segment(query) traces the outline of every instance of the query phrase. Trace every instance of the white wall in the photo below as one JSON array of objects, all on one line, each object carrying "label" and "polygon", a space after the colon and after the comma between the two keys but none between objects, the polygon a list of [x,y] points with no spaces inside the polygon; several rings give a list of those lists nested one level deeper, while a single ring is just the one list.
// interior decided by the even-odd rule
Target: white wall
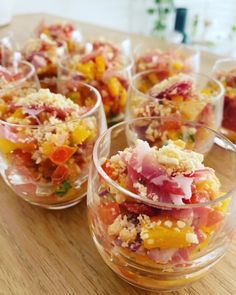
[{"label": "white wall", "polygon": [[[133,0],[9,0],[13,2],[13,13],[41,12],[45,12],[52,13],[62,16],[69,17],[79,20],[83,21],[107,26],[115,28],[122,30],[128,31],[130,26],[130,14],[129,10],[130,4]],[[8,0],[0,0],[0,3],[4,1],[10,1]]]},{"label": "white wall", "polygon": [[[146,8],[152,6],[153,0],[0,0],[0,9],[1,11],[3,6],[12,3],[14,13],[44,12],[53,13],[61,16],[70,17],[79,20],[118,29],[125,31],[128,31],[147,34],[146,33],[150,32],[152,25],[152,19],[146,14]],[[202,19],[207,18],[213,21],[217,28],[229,26],[232,23],[236,24],[236,0],[228,0],[223,2],[222,0],[175,0],[176,6],[183,6],[190,9],[189,14],[191,23],[191,16],[198,13]]]}]

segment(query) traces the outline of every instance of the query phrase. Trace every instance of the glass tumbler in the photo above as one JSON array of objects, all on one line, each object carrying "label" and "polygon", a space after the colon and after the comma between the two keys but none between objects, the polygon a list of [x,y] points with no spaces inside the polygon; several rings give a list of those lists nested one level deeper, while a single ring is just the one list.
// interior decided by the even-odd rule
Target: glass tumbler
[{"label": "glass tumbler", "polygon": [[[131,76],[132,60],[128,57],[124,55],[118,55],[111,60],[100,50],[96,50],[86,55],[75,55],[66,57],[60,60],[58,68],[58,81],[74,80],[83,81],[95,87],[101,94],[105,112],[108,123],[113,123],[122,120],[124,116],[124,112],[127,99],[127,92]],[[59,81],[58,88],[59,93],[61,91],[62,85]]]},{"label": "glass tumbler", "polygon": [[13,37],[13,32],[8,32],[5,36],[0,39],[0,65],[6,67],[8,67],[12,62],[12,61],[14,58],[15,51],[17,51],[17,45],[14,40]]},{"label": "glass tumbler", "polygon": [[[72,119],[68,121],[63,121],[45,125],[38,123],[38,125],[15,124],[10,121],[6,121],[0,120],[0,157],[1,161],[0,170],[2,176],[8,186],[19,196],[29,203],[49,209],[63,209],[74,205],[80,202],[85,195],[87,190],[87,186],[88,168],[90,164],[94,144],[97,138],[106,128],[105,116],[100,95],[96,89],[84,83],[80,83],[78,90],[80,94],[80,107],[86,111],[78,117],[80,119]],[[27,111],[34,119],[39,111],[31,108]],[[20,109],[14,113],[14,117],[20,115]],[[60,113],[63,118],[63,108]],[[42,112],[42,116],[49,114]]]},{"label": "glass tumbler", "polygon": [[220,59],[214,65],[212,74],[214,78],[218,79],[223,85],[225,89],[224,101],[224,105],[223,118],[221,132],[226,136],[232,141],[236,144],[236,59]]},{"label": "glass tumbler", "polygon": [[[182,132],[176,133],[176,140],[181,139],[190,150],[200,153],[204,156],[204,165],[214,170],[221,184],[220,189],[221,194],[215,199],[206,199],[201,188],[207,184],[203,183],[205,170],[199,170],[195,176],[199,195],[194,195],[196,187],[192,187],[191,201],[181,204],[145,197],[145,190],[135,191],[129,179],[142,177],[146,173],[148,177],[156,177],[156,185],[164,185],[164,181],[158,171],[153,172],[153,163],[144,158],[144,149],[139,150],[140,156],[131,159],[137,163],[142,163],[142,169],[135,174],[133,166],[122,166],[117,158],[124,149],[133,147],[137,139],[143,139],[140,126],[153,125],[153,129],[161,136],[154,145],[160,149],[172,135],[167,128],[176,120],[172,118],[146,117],[123,122],[110,128],[100,136],[95,145],[93,153],[93,162],[90,169],[87,200],[90,229],[96,246],[104,261],[113,271],[130,284],[145,289],[155,291],[172,291],[190,284],[203,277],[223,256],[231,243],[236,227],[236,190],[235,186],[236,170],[236,151],[234,145],[222,135],[204,125],[196,123],[179,121]],[[121,176],[116,173],[116,165],[121,165],[123,173],[130,171],[129,177],[125,177],[121,182],[116,181]],[[199,131],[194,143],[189,142],[189,137],[184,135],[191,133],[193,127]],[[178,192],[174,192],[174,188],[165,186],[169,193],[165,199]],[[183,182],[176,190],[185,189],[187,184]],[[202,135],[208,133],[208,145]],[[106,164],[111,157],[113,165]],[[210,195],[211,183],[207,190]],[[221,142],[221,147],[214,142]],[[222,167],[222,159],[224,159],[224,164]],[[144,181],[141,187],[145,187]],[[149,142],[152,146],[154,142]]]},{"label": "glass tumbler", "polygon": [[0,98],[3,103],[11,101],[13,97],[19,96],[23,96],[30,92],[36,91],[40,87],[39,82],[34,66],[30,63],[26,61],[14,61],[6,67],[2,66],[0,70]]},{"label": "glass tumbler", "polygon": [[67,54],[67,46],[65,42],[58,43],[52,40],[45,36],[45,38],[35,38],[28,40],[22,49],[22,54],[24,59],[33,64],[35,68],[40,82],[40,86],[43,88],[49,88],[52,92],[57,93],[57,66],[60,58]]},{"label": "glass tumbler", "polygon": [[[130,85],[126,107],[126,118],[130,119],[139,117],[152,116],[165,116],[173,115],[184,120],[200,122],[214,129],[218,129],[221,125],[223,109],[223,100],[224,92],[223,85],[218,81],[203,74],[198,74],[194,73],[182,76],[181,77],[180,81],[174,82],[169,87],[166,87],[171,79],[180,77],[176,75],[168,80],[160,78],[159,73],[155,70],[149,70],[137,74],[133,76]],[[159,83],[161,85],[165,84],[163,89],[159,89],[159,94],[155,94],[155,89],[159,87]]]},{"label": "glass tumbler", "polygon": [[151,46],[141,44],[136,47],[134,54],[135,63],[134,67],[136,73],[148,70],[154,69],[158,72],[160,76],[167,78],[181,72],[186,73],[199,72],[200,68],[200,52],[197,50],[189,46],[172,45],[165,49],[158,49],[155,45]]}]

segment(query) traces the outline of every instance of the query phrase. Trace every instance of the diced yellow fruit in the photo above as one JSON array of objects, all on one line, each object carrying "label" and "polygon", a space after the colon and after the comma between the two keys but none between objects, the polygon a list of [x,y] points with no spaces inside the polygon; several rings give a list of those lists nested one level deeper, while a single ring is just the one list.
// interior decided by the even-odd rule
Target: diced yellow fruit
[{"label": "diced yellow fruit", "polygon": [[209,190],[209,188],[212,192],[213,193],[211,197],[214,199],[219,196],[220,184],[219,180],[218,179],[215,175],[212,174],[211,178],[210,178],[206,181],[198,182],[196,185],[197,189],[200,190]]},{"label": "diced yellow fruit", "polygon": [[186,144],[183,140],[177,139],[179,140],[175,140],[174,143],[175,145],[180,147],[181,148],[185,148]]},{"label": "diced yellow fruit", "polygon": [[173,66],[175,70],[180,71],[182,70],[184,66],[182,62],[181,61],[177,61],[173,63]]},{"label": "diced yellow fruit", "polygon": [[236,88],[232,88],[227,90],[227,94],[230,98],[231,97],[235,98],[236,94]]},{"label": "diced yellow fruit", "polygon": [[23,118],[24,116],[23,111],[22,113],[22,109],[17,109],[12,115],[12,117],[17,118]]},{"label": "diced yellow fruit", "polygon": [[175,131],[171,130],[169,130],[168,133],[168,138],[172,140],[174,140],[174,141],[179,139],[179,133]]},{"label": "diced yellow fruit", "polygon": [[175,230],[175,228],[168,228],[164,226],[160,225],[158,225],[153,228],[149,228],[146,226],[142,227],[141,232],[141,237],[146,237],[144,238],[143,239],[144,243],[144,247],[147,249],[158,248],[162,249],[175,248],[182,248],[190,246],[192,244],[187,240],[186,235],[189,233],[193,233],[193,228],[187,226],[180,230]]},{"label": "diced yellow fruit", "polygon": [[148,77],[152,84],[154,85],[158,83],[159,83],[159,79],[156,73],[152,73],[148,75]]},{"label": "diced yellow fruit", "polygon": [[53,151],[55,147],[56,146],[52,143],[50,142],[43,142],[42,145],[41,144],[43,154],[47,156],[51,154]]},{"label": "diced yellow fruit", "polygon": [[50,33],[48,28],[44,28],[43,33],[48,36],[50,36]]},{"label": "diced yellow fruit", "polygon": [[85,75],[87,79],[92,80],[94,80],[95,76],[95,63],[93,61],[89,61],[88,63],[83,64],[79,63],[77,66],[77,70]]},{"label": "diced yellow fruit", "polygon": [[172,97],[172,101],[173,100],[177,102],[182,102],[184,100],[183,96],[179,95],[176,95]]},{"label": "diced yellow fruit", "polygon": [[202,111],[206,105],[206,103],[202,101],[191,100],[187,100],[178,104],[178,107],[181,112],[183,115],[185,119],[190,120],[196,120],[199,115]]},{"label": "diced yellow fruit", "polygon": [[18,148],[18,145],[17,144],[10,141],[6,139],[2,138],[0,140],[0,151],[4,153],[9,153],[13,151]]},{"label": "diced yellow fruit", "polygon": [[126,105],[127,97],[127,93],[126,89],[122,87],[121,91],[120,100],[120,106],[123,107]]},{"label": "diced yellow fruit", "polygon": [[217,228],[217,225],[212,225],[214,226],[207,226],[209,227],[205,226],[202,226],[201,228],[203,232],[209,235],[215,232]]},{"label": "diced yellow fruit", "polygon": [[121,89],[122,86],[120,82],[117,77],[111,77],[108,81],[108,86],[109,92],[110,92],[112,96],[119,96]]},{"label": "diced yellow fruit", "polygon": [[150,81],[146,81],[144,82],[140,82],[138,86],[139,91],[141,91],[143,93],[147,93],[153,85]]},{"label": "diced yellow fruit", "polygon": [[67,93],[67,97],[68,97],[72,100],[77,102],[79,105],[81,100],[81,95],[79,91],[74,91],[76,92],[69,92]]},{"label": "diced yellow fruit", "polygon": [[70,40],[67,41],[67,43],[68,51],[71,52],[73,51],[75,46],[74,45],[74,41],[70,39]]},{"label": "diced yellow fruit", "polygon": [[212,89],[210,88],[206,88],[201,91],[201,93],[205,95],[211,95],[212,93]]},{"label": "diced yellow fruit", "polygon": [[217,206],[217,210],[223,213],[227,213],[228,212],[228,208],[231,201],[231,197],[226,199],[222,201],[221,200],[221,204],[218,208]]},{"label": "diced yellow fruit", "polygon": [[93,98],[91,97],[87,97],[85,103],[85,104],[87,107],[91,107],[94,106],[95,102]]},{"label": "diced yellow fruit", "polygon": [[104,110],[107,115],[110,111],[111,109],[111,106],[106,104],[104,104]]},{"label": "diced yellow fruit", "polygon": [[106,68],[106,64],[104,56],[100,55],[102,56],[98,56],[95,58],[96,68],[96,79],[101,80],[104,74]]},{"label": "diced yellow fruit", "polygon": [[195,248],[191,254],[195,254],[202,251],[203,250],[207,247],[209,243],[209,239],[208,238],[206,239]]},{"label": "diced yellow fruit", "polygon": [[81,144],[91,135],[91,131],[87,129],[87,128],[82,125],[79,125],[73,130],[72,135],[72,139],[73,143],[77,144]]},{"label": "diced yellow fruit", "polygon": [[7,105],[5,104],[0,104],[0,112],[1,114],[5,113],[7,109]]}]

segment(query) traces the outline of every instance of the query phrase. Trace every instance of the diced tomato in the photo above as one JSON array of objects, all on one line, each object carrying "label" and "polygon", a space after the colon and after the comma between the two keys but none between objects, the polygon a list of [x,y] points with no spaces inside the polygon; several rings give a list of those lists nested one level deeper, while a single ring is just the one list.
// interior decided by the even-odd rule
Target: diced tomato
[{"label": "diced tomato", "polygon": [[211,211],[212,211],[212,208],[206,207],[198,207],[193,209],[194,215],[194,220],[193,222],[196,227],[206,226],[208,223],[209,216]]},{"label": "diced tomato", "polygon": [[67,178],[69,174],[69,170],[67,166],[63,165],[59,166],[57,166],[57,167],[54,172],[53,171],[52,178],[53,184],[57,185],[60,184]]},{"label": "diced tomato", "polygon": [[14,163],[17,165],[21,165],[27,167],[35,166],[34,165],[34,163],[31,157],[32,157],[32,154],[27,152],[23,152],[23,151],[18,149],[16,150],[15,150],[13,154],[14,154]]},{"label": "diced tomato", "polygon": [[158,209],[153,207],[151,207],[145,204],[141,203],[135,203],[123,202],[120,206],[122,212],[126,213],[137,214],[135,215],[144,214],[150,216],[154,216],[160,213]]},{"label": "diced tomato", "polygon": [[110,165],[110,163],[107,159],[102,165],[102,167],[105,173],[114,180],[116,179],[113,175],[114,170]]},{"label": "diced tomato", "polygon": [[105,204],[101,204],[101,205],[98,210],[99,215],[101,219],[104,224],[108,225],[112,224],[117,217],[119,214],[120,216],[120,208],[118,203],[114,202],[112,202]]},{"label": "diced tomato", "polygon": [[209,227],[217,224],[223,220],[224,216],[222,213],[216,210],[211,210],[213,211],[209,212],[206,226]]},{"label": "diced tomato", "polygon": [[185,204],[186,203],[193,204],[202,203],[206,202],[210,200],[210,195],[208,191],[206,190],[200,190],[198,191],[194,191],[190,200],[186,200]]},{"label": "diced tomato", "polygon": [[71,157],[74,153],[75,153],[76,149],[72,147],[64,145],[64,146],[59,147],[55,150],[52,153],[49,157],[52,162],[58,165],[61,165],[66,163]]},{"label": "diced tomato", "polygon": [[177,120],[168,120],[164,122],[163,121],[163,125],[164,129],[169,130],[179,130],[181,127],[181,122]]}]

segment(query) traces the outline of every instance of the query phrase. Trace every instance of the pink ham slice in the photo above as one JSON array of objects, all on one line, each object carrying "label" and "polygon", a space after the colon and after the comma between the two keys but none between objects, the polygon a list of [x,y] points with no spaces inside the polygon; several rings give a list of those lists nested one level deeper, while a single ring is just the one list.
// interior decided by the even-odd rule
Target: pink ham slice
[{"label": "pink ham slice", "polygon": [[173,96],[182,96],[187,99],[188,97],[192,96],[192,89],[193,85],[191,81],[186,80],[175,83],[168,88],[164,89],[164,90],[157,93],[156,92],[155,87],[151,88],[150,93],[150,95],[159,99],[166,99],[171,100]]}]

